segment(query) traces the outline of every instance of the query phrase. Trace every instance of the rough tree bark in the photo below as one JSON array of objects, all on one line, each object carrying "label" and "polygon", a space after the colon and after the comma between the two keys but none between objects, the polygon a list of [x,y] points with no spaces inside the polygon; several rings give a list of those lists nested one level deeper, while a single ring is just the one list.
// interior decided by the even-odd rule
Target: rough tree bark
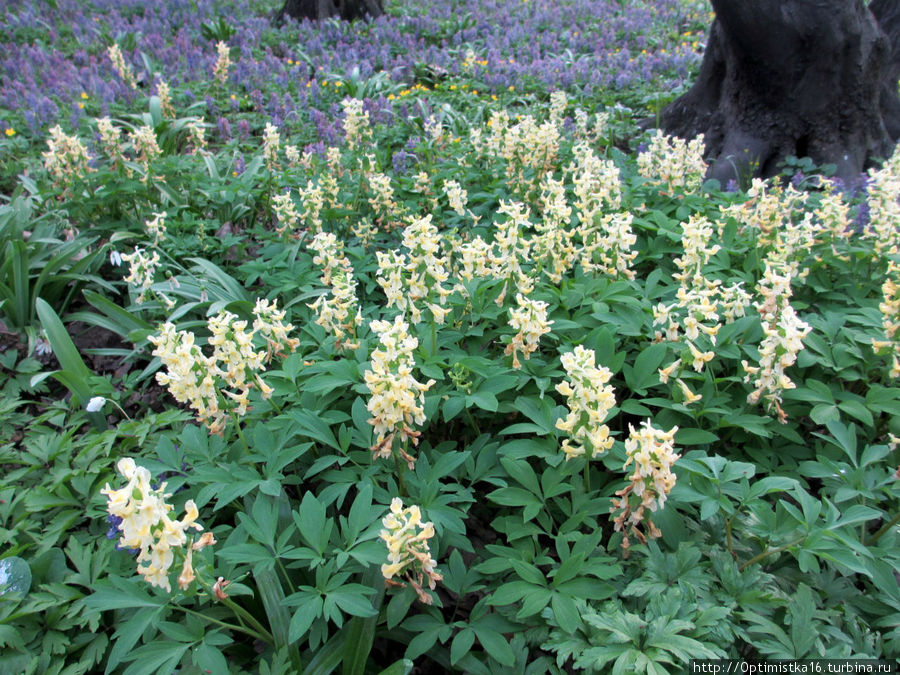
[{"label": "rough tree bark", "polygon": [[691,89],[663,110],[660,126],[669,133],[688,139],[704,133],[711,176],[724,183],[752,175],[771,176],[778,172],[778,163],[789,155],[812,158],[816,163],[837,165],[836,175],[853,184],[872,162],[889,156],[900,133],[900,99],[896,93],[900,64],[900,0],[874,0],[868,9],[861,0],[710,0],[716,13],[697,80]]},{"label": "rough tree bark", "polygon": [[285,0],[284,4],[276,16],[276,21],[281,22],[287,16],[300,20],[304,18],[315,20],[336,17],[349,21],[354,19],[375,18],[382,16],[384,12],[382,0]]}]

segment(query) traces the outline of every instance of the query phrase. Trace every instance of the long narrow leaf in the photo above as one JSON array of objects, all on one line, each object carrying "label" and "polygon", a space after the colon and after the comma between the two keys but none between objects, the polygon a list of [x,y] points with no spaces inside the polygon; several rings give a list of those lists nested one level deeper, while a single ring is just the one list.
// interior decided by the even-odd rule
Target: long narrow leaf
[{"label": "long narrow leaf", "polygon": [[378,592],[372,599],[373,606],[376,611],[376,615],[369,617],[355,617],[348,622],[342,632],[346,631],[348,635],[343,657],[343,675],[363,675],[373,643],[378,619],[378,610],[380,610],[385,590],[382,573],[377,565],[371,565],[364,575],[362,581],[363,585],[376,588]]},{"label": "long narrow leaf", "polygon": [[296,644],[291,645],[289,640],[290,622],[291,616],[285,604],[285,597],[281,584],[275,571],[271,566],[257,565],[253,573],[275,643],[276,649],[287,648],[290,657],[296,669],[300,667],[300,660],[299,651]]}]

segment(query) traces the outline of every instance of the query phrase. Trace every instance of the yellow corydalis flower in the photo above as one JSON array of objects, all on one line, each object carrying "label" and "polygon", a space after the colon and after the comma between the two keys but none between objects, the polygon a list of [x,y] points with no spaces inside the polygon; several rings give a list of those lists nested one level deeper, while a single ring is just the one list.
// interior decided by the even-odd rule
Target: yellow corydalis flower
[{"label": "yellow corydalis flower", "polygon": [[363,319],[356,295],[356,281],[353,276],[353,269],[343,250],[343,243],[332,233],[321,232],[315,236],[310,246],[317,254],[312,261],[323,268],[322,282],[330,288],[330,293],[319,297],[315,302],[307,306],[317,311],[316,324],[321,326],[336,337],[335,347],[339,349],[355,349],[358,345],[356,339],[356,327],[362,324]]},{"label": "yellow corydalis flower", "polygon": [[517,369],[521,368],[521,363],[517,357],[520,351],[526,360],[538,349],[540,336],[550,332],[550,327],[554,322],[547,319],[547,302],[532,300],[521,293],[516,293],[517,307],[510,309],[510,316],[509,325],[518,332],[514,335],[504,351],[507,355],[512,354],[513,359],[512,366]]},{"label": "yellow corydalis flower", "polygon": [[753,380],[754,390],[748,395],[747,402],[755,405],[761,398],[765,400],[767,409],[775,409],[780,422],[786,423],[788,417],[780,405],[782,391],[797,387],[786,373],[786,369],[795,363],[798,354],[804,347],[802,340],[811,332],[811,326],[799,319],[789,301],[792,294],[790,273],[780,274],[767,264],[764,276],[757,288],[763,299],[755,304],[761,318],[765,337],[759,348],[760,357],[758,366],[750,366],[746,360],[741,362],[746,373],[745,382]]},{"label": "yellow corydalis flower", "polygon": [[[371,369],[364,372],[364,380],[371,394],[367,407],[372,416],[368,423],[373,425],[376,435],[376,442],[371,448],[375,457],[388,458],[392,456],[394,436],[399,433],[401,441],[411,440],[413,445],[417,445],[420,432],[413,429],[412,425],[421,425],[425,423],[424,394],[436,381],[432,379],[425,383],[418,382],[412,375],[414,365],[413,352],[418,345],[418,339],[408,334],[409,324],[404,321],[402,315],[398,315],[393,323],[382,320],[372,320],[369,327],[379,336],[380,348],[373,351],[371,358]],[[400,456],[413,468],[416,460],[400,447]]]},{"label": "yellow corydalis flower", "polygon": [[118,44],[113,44],[107,50],[107,54],[112,64],[113,68],[126,84],[133,89],[137,88],[136,81],[131,67],[125,63],[124,57]]},{"label": "yellow corydalis flower", "polygon": [[562,447],[567,459],[585,455],[589,448],[591,458],[595,458],[612,447],[614,440],[610,435],[609,427],[603,423],[615,404],[614,389],[608,383],[612,376],[611,370],[603,366],[595,366],[595,352],[578,344],[573,351],[562,355],[561,362],[570,379],[556,385],[556,390],[567,398],[569,413],[565,418],[557,420],[556,427],[572,436],[563,440]]},{"label": "yellow corydalis flower", "polygon": [[370,119],[368,111],[363,111],[363,103],[360,99],[348,98],[341,102],[344,113],[344,118],[343,123],[345,138],[349,150],[354,150],[358,147],[366,143],[371,137],[372,133],[370,125]]},{"label": "yellow corydalis flower", "polygon": [[227,44],[223,41],[219,41],[216,46],[217,50],[217,60],[213,68],[213,74],[220,84],[224,85],[228,77],[228,70],[233,65],[230,56],[230,50]]},{"label": "yellow corydalis flower", "polygon": [[[624,443],[628,458],[622,468],[634,464],[634,472],[628,479],[632,482],[627,487],[616,492],[618,499],[614,498],[611,512],[622,511],[614,519],[614,530],[623,532],[623,549],[627,552],[630,544],[628,534],[632,534],[645,544],[648,538],[657,538],[662,534],[651,521],[648,512],[655,512],[663,508],[668,494],[676,483],[676,476],[670,469],[680,456],[674,452],[674,437],[678,427],[665,431],[653,427],[648,418],[637,431],[629,424],[630,436]],[[645,522],[648,529],[646,535],[639,528]]]},{"label": "yellow corydalis flower", "polygon": [[401,498],[394,498],[391,503],[390,513],[381,520],[384,527],[379,536],[386,544],[388,551],[388,563],[382,565],[381,570],[388,585],[405,586],[408,582],[414,589],[422,603],[431,604],[433,599],[423,588],[426,579],[430,589],[434,589],[442,577],[435,569],[437,562],[431,557],[428,540],[434,536],[434,528],[432,522],[422,522],[421,509],[415,505],[404,508]]},{"label": "yellow corydalis flower", "polygon": [[[156,378],[161,385],[166,386],[177,401],[187,404],[196,411],[198,420],[207,425],[211,433],[220,434],[224,429],[228,414],[243,415],[249,410],[249,394],[252,388],[257,387],[265,400],[274,392],[259,375],[274,355],[284,356],[286,350],[293,351],[299,346],[299,340],[286,335],[294,326],[284,323],[284,310],[278,310],[276,303],[261,299],[256,304],[253,312],[255,319],[250,330],[246,320],[238,320],[236,315],[223,311],[208,320],[208,328],[211,334],[208,343],[213,352],[209,357],[196,345],[194,333],[176,330],[173,324],[165,323],[158,334],[147,338],[156,347],[152,354],[159,357],[167,371],[157,373]],[[257,336],[265,339],[266,349],[261,351],[252,343]]]},{"label": "yellow corydalis flower", "polygon": [[696,190],[700,187],[708,167],[702,157],[705,149],[703,134],[688,142],[676,137],[667,136],[661,131],[657,131],[645,152],[640,154],[637,161],[639,174],[663,187],[668,194],[674,194],[678,189],[687,192]]},{"label": "yellow corydalis flower", "polygon": [[[172,506],[165,501],[170,495],[164,493],[165,483],[155,490],[150,487],[150,471],[136,465],[132,458],[122,458],[117,464],[117,470],[128,482],[124,487],[114,491],[108,483],[100,493],[107,496],[107,512],[117,520],[117,529],[122,533],[118,543],[120,548],[137,550],[137,571],[149,583],[171,592],[169,573],[175,558],[176,551],[184,555],[185,559],[178,582],[181,589],[186,589],[194,578],[192,563],[192,545],[186,533],[189,529],[202,530],[202,526],[197,522],[198,510],[193,500],[186,501],[184,517],[180,520],[171,518]],[[207,541],[215,543],[211,536]]]},{"label": "yellow corydalis flower", "polygon": [[263,155],[267,168],[271,171],[279,168],[278,155],[280,148],[280,135],[276,126],[268,122],[265,126],[263,136]]},{"label": "yellow corydalis flower", "polygon": [[42,153],[44,166],[53,179],[55,183],[65,186],[70,184],[76,179],[82,177],[90,171],[89,165],[90,157],[84,144],[75,136],[66,135],[60,126],[56,124],[49,132],[51,137],[47,140],[48,150]]}]

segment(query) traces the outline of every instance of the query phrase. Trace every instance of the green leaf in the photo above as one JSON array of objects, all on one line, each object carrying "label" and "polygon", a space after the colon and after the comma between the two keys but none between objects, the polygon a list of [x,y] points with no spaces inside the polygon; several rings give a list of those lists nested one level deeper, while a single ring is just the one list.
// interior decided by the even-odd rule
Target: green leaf
[{"label": "green leaf", "polygon": [[540,586],[546,586],[547,580],[545,574],[534,565],[511,557],[510,563],[517,575],[526,582]]},{"label": "green leaf", "polygon": [[291,619],[285,601],[285,595],[273,566],[257,565],[253,570],[253,575],[257,585],[258,594],[263,604],[276,649],[287,648],[292,660],[297,666],[300,662],[297,644],[289,640]]},{"label": "green leaf", "polygon": [[515,662],[515,656],[511,648],[508,640],[499,632],[482,626],[478,624],[473,624],[472,627],[481,645],[490,657],[503,665],[512,666]]},{"label": "green leaf", "polygon": [[553,586],[557,586],[566,582],[576,577],[583,568],[585,560],[584,554],[578,553],[568,558],[562,562],[553,578]]},{"label": "green leaf", "polygon": [[789,490],[797,486],[797,480],[786,477],[770,476],[761,479],[752,483],[748,495],[748,499],[754,499],[767,494]]},{"label": "green leaf", "polygon": [[333,524],[332,520],[327,520],[325,507],[316,499],[312,492],[305,492],[299,510],[294,512],[293,516],[302,537],[314,550],[323,555],[328,545]]},{"label": "green leaf", "polygon": [[[369,613],[352,612],[338,601],[338,605],[345,611],[357,615],[341,630],[348,633],[343,664],[343,675],[363,675],[373,644],[385,591],[385,584],[379,567],[373,565],[366,572],[362,580],[364,584],[351,584],[356,588],[354,597],[363,600],[368,609]],[[371,591],[373,584],[377,589],[371,599],[365,598],[363,591]]]},{"label": "green leaf", "polygon": [[11,556],[0,560],[0,596],[15,594],[25,595],[30,591],[32,580],[32,575],[31,570],[27,562],[23,559],[17,556]]},{"label": "green leaf", "polygon": [[192,663],[202,670],[200,672],[219,673],[229,673],[229,668],[226,659],[218,648],[204,641],[194,649],[192,656]]},{"label": "green leaf", "polygon": [[289,628],[289,641],[293,643],[297,642],[308,630],[314,622],[322,616],[323,598],[317,594],[308,593],[308,598],[301,603],[298,610],[293,615],[290,621]]},{"label": "green leaf", "polygon": [[450,664],[454,665],[469,652],[475,640],[475,632],[470,628],[465,628],[456,635],[451,642],[450,657]]},{"label": "green leaf", "polygon": [[299,425],[298,433],[304,436],[311,438],[324,444],[340,452],[341,448],[334,435],[329,425],[312,411],[299,409],[295,409],[289,413],[290,417]]},{"label": "green leaf", "polygon": [[113,646],[110,652],[105,673],[109,673],[131,653],[134,646],[152,623],[157,623],[164,608],[160,607],[147,607],[140,609],[119,625],[113,637]]},{"label": "green leaf", "polygon": [[470,395],[466,396],[466,405],[474,404],[477,407],[490,412],[496,412],[498,408],[498,401],[496,397],[493,393],[486,391],[477,391]]},{"label": "green leaf", "polygon": [[373,607],[372,602],[362,591],[370,591],[374,593],[373,589],[357,584],[348,584],[328,593],[327,597],[333,601],[341,610],[354,616],[363,617],[369,617],[377,615],[377,610]]},{"label": "green leaf", "polygon": [[717,442],[720,438],[711,432],[695,428],[681,428],[676,432],[675,439],[676,444],[681,445],[703,445]]},{"label": "green leaf", "polygon": [[658,371],[666,356],[668,346],[664,343],[653,343],[644,349],[636,358],[632,367],[625,365],[624,372],[626,382],[631,390],[642,395],[648,387],[659,383],[659,375]]},{"label": "green leaf", "polygon": [[132,652],[129,658],[134,663],[125,670],[125,675],[153,675],[158,672],[173,673],[181,659],[191,644],[171,641],[155,641],[138,648]]},{"label": "green leaf", "polygon": [[574,601],[570,596],[559,593],[553,593],[551,600],[551,607],[557,622],[562,630],[570,634],[574,634],[581,625],[580,614],[576,606]]},{"label": "green leaf", "polygon": [[37,298],[35,302],[38,315],[54,354],[61,365],[61,369],[67,373],[65,384],[71,391],[77,405],[82,406],[86,405],[92,394],[88,381],[92,374],[85,364],[64,326],[55,312],[42,298]]},{"label": "green leaf", "polygon": [[861,401],[855,400],[846,400],[837,404],[839,409],[863,423],[869,426],[874,426],[874,419],[871,413]]},{"label": "green leaf", "polygon": [[409,659],[402,659],[397,661],[378,673],[378,675],[409,675],[414,666],[414,662]]},{"label": "green leaf", "polygon": [[114,589],[109,587],[101,588],[83,600],[84,604],[93,609],[102,611],[145,607],[160,608],[166,604],[167,598],[154,597],[149,595],[141,589],[136,588],[134,584],[120,579],[111,579],[115,585]]},{"label": "green leaf", "polygon": [[500,462],[509,475],[521,485],[537,496],[541,496],[541,491],[537,476],[534,470],[528,462],[524,460],[518,460],[507,456],[501,458]]}]

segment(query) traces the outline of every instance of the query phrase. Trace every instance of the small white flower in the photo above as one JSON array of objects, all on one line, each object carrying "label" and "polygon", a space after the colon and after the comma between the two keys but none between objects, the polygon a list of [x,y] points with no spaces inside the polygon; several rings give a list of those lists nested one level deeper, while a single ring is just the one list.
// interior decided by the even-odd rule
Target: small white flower
[{"label": "small white flower", "polygon": [[95,396],[90,399],[85,409],[89,412],[97,412],[101,410],[104,406],[106,402],[105,398],[101,396]]},{"label": "small white flower", "polygon": [[123,261],[120,252],[116,250],[112,250],[110,254],[110,263],[114,266],[120,266]]}]

